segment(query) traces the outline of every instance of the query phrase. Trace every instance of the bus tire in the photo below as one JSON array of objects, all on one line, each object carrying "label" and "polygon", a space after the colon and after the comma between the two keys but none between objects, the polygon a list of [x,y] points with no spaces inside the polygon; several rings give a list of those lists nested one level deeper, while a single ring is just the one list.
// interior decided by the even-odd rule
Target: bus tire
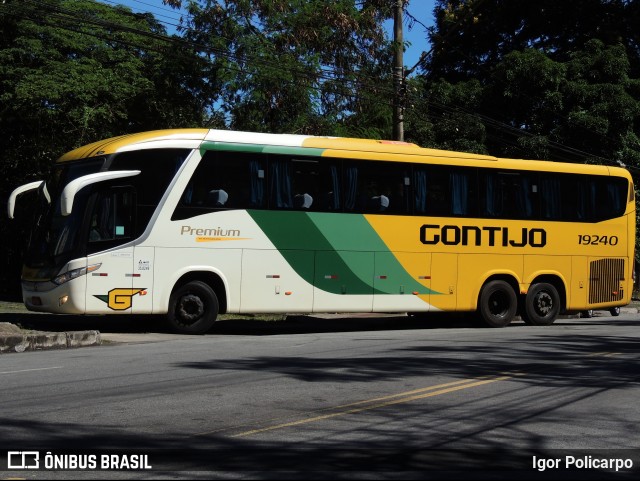
[{"label": "bus tire", "polygon": [[508,282],[500,280],[494,280],[486,284],[482,289],[479,300],[479,312],[481,317],[486,324],[491,327],[505,327],[511,323],[517,311],[517,297],[512,287]]},{"label": "bus tire", "polygon": [[558,291],[552,284],[543,282],[532,285],[527,293],[525,300],[525,308],[522,317],[525,323],[536,326],[550,325],[554,323],[560,311],[560,305],[561,301]]},{"label": "bus tire", "polygon": [[191,281],[175,289],[172,293],[169,305],[169,311],[167,316],[170,327],[175,331],[186,334],[203,334],[209,330],[213,325],[217,318],[219,307],[218,299],[212,288],[204,282],[200,281]]}]

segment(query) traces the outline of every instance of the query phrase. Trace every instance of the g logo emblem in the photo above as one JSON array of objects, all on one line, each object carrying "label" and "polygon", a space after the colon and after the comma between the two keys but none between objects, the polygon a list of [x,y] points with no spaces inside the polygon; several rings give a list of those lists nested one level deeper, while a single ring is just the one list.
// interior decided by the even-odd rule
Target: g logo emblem
[{"label": "g logo emblem", "polygon": [[113,288],[106,296],[102,295],[96,295],[95,297],[107,303],[110,309],[118,311],[126,310],[132,307],[132,297],[138,294],[142,296],[147,293],[145,288]]}]

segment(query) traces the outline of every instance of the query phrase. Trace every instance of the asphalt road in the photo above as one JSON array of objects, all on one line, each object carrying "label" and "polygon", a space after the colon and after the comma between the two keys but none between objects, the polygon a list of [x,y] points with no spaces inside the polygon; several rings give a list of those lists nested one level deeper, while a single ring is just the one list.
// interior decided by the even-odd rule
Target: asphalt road
[{"label": "asphalt road", "polygon": [[[624,314],[618,318],[564,319],[549,327],[531,327],[518,323],[503,329],[487,329],[461,322],[431,326],[404,319],[369,320],[357,319],[316,319],[252,329],[252,323],[203,336],[134,338],[125,343],[109,342],[100,347],[4,355],[0,359],[0,470],[9,451],[37,451],[41,469],[47,452],[60,463],[87,462],[105,455],[147,456],[149,470],[101,471],[97,469],[22,470],[0,471],[0,478],[53,479],[115,478],[120,479],[257,479],[414,479],[418,478],[487,479],[570,479],[637,479],[640,466],[640,386],[639,351],[640,314]],[[580,462],[592,464],[604,459],[623,459],[632,469],[579,468]],[[567,470],[566,461],[573,457],[579,469]],[[554,463],[558,466],[539,471],[540,463]]]}]

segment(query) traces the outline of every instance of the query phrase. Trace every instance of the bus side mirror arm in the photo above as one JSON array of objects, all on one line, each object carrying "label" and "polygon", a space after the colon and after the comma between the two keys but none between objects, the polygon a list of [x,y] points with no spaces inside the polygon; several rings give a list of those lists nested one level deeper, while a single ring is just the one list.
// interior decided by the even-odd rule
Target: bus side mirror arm
[{"label": "bus side mirror arm", "polygon": [[74,198],[78,191],[87,186],[92,184],[114,179],[130,177],[138,175],[142,171],[136,170],[131,170],[129,171],[110,171],[91,174],[84,176],[69,182],[64,189],[61,195],[61,214],[66,217],[72,213]]},{"label": "bus side mirror arm", "polygon": [[35,181],[30,183],[23,185],[15,189],[10,195],[8,202],[8,208],[7,212],[9,219],[14,219],[14,214],[16,201],[18,196],[26,192],[36,189],[40,188],[42,186],[44,195],[49,203],[52,201],[46,187],[45,181]]}]

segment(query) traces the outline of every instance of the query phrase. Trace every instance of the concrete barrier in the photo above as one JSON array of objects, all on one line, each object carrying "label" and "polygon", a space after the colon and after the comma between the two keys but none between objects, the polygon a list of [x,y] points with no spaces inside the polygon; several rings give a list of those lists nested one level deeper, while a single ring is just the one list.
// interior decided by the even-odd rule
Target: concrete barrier
[{"label": "concrete barrier", "polygon": [[73,348],[101,345],[101,339],[100,332],[95,330],[83,331],[59,332],[22,332],[18,326],[14,326],[8,323],[0,323],[0,353],[16,353],[28,351]]}]

